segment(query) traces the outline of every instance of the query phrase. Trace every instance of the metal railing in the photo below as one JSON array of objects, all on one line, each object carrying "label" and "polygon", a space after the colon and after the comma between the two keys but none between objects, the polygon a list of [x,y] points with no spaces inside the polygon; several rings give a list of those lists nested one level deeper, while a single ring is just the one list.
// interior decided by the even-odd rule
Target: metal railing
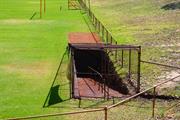
[{"label": "metal railing", "polygon": [[82,8],[86,11],[87,11],[88,16],[89,16],[92,23],[97,33],[98,33],[102,40],[102,42],[109,44],[117,44],[117,42],[114,38],[110,32],[104,25],[95,15],[92,11],[90,7],[90,3],[89,1],[87,6],[87,2],[82,1],[84,0],[79,0],[79,2]]},{"label": "metal railing", "polygon": [[86,110],[76,111],[72,112],[60,113],[49,114],[41,115],[31,116],[25,117],[9,118],[6,120],[17,120],[28,119],[43,118],[55,116],[60,116],[71,115],[80,114],[93,112],[94,113],[100,111],[104,112],[104,120],[108,120],[108,112],[109,110],[117,107],[124,104],[125,103],[126,103],[135,98],[142,95],[143,94],[148,92],[149,91],[153,90],[153,94],[152,107],[152,117],[156,116],[155,115],[155,107],[156,101],[155,103],[156,99],[156,88],[162,85],[174,80],[178,78],[180,78],[180,74],[179,76],[177,76],[173,78],[169,79],[165,81],[155,85],[139,93],[125,99],[115,104],[108,106],[107,106],[103,108],[94,109]]}]

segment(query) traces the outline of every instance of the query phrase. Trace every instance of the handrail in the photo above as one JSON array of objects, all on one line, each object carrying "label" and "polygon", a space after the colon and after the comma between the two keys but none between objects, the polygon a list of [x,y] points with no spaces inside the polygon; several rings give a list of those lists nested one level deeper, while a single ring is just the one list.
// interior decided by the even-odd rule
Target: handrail
[{"label": "handrail", "polygon": [[163,64],[155,62],[147,61],[141,60],[141,62],[149,64],[152,64],[162,66],[171,68],[180,69],[180,67],[178,67],[170,65]]},{"label": "handrail", "polygon": [[105,94],[106,93],[107,93],[109,98],[109,94],[107,90],[106,92],[105,85],[105,79],[101,73],[100,73],[96,70],[89,66],[87,67],[89,68],[95,72],[100,76],[104,83],[104,98],[104,100],[106,95]]},{"label": "handrail", "polygon": [[88,68],[95,72],[103,79],[103,77],[101,73],[100,73],[96,70],[89,66],[88,67]]},{"label": "handrail", "polygon": [[105,108],[101,108],[97,109],[85,110],[72,112],[60,113],[49,114],[41,115],[33,116],[23,117],[9,118],[6,120],[17,120],[26,119],[39,118],[45,117],[56,116],[67,115],[74,114],[85,113],[90,112],[103,111],[104,109]]},{"label": "handrail", "polygon": [[153,86],[139,93],[132,96],[117,103],[113,105],[106,107],[109,109],[110,109],[124,103],[136,97],[137,97],[142,94],[147,92],[148,91],[161,85],[174,80],[175,79],[180,77],[180,75],[179,75],[175,77],[160,83]]}]

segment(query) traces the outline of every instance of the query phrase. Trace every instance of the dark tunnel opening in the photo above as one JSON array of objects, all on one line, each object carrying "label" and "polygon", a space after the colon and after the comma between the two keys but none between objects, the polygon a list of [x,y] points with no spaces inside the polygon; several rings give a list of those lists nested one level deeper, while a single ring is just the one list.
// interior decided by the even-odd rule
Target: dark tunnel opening
[{"label": "dark tunnel opening", "polygon": [[[128,88],[127,87],[120,77],[117,73],[115,69],[113,64],[108,55],[105,51],[100,49],[96,50],[82,49],[84,50],[79,49],[75,49],[77,50],[74,50],[74,57],[77,77],[84,78],[91,78],[98,82],[103,83],[104,83],[100,75],[102,75],[106,80],[106,84],[108,87],[117,91],[124,94],[128,94],[129,92]],[[108,68],[108,70],[104,70],[104,66],[108,66],[106,65],[110,66]],[[89,68],[92,68],[96,71],[94,71],[91,69]],[[113,74],[113,76],[111,75],[109,76],[108,74]],[[109,71],[108,73],[104,71]]]},{"label": "dark tunnel opening", "polygon": [[101,64],[103,51],[97,50],[77,50],[73,53],[75,53],[74,56],[76,69],[77,71],[77,76],[80,77],[93,77],[93,79],[95,75],[96,77],[98,76],[94,74],[97,74],[89,68],[91,68],[95,69],[97,72],[102,73],[102,69]]}]

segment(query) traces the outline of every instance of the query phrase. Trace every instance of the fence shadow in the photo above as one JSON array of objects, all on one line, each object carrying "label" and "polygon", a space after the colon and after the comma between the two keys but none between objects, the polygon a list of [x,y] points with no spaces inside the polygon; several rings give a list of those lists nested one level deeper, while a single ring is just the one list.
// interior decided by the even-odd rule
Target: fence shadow
[{"label": "fence shadow", "polygon": [[63,101],[61,97],[60,97],[58,92],[59,90],[60,85],[57,85],[51,88],[49,98],[47,107],[48,106],[53,105]]},{"label": "fence shadow", "polygon": [[44,102],[43,107],[48,107],[52,105],[54,105],[61,102],[65,101],[67,100],[62,99],[59,93],[59,89],[61,92],[61,87],[62,87],[66,84],[62,84],[60,80],[64,78],[59,77],[62,75],[60,75],[62,71],[61,72],[61,67],[63,67],[62,65],[64,61],[64,60],[68,53],[68,49],[67,48],[63,55],[60,61],[60,63],[58,67],[57,71],[54,78],[49,91],[47,96]]},{"label": "fence shadow", "polygon": [[165,5],[161,7],[161,9],[168,10],[173,10],[180,9],[180,2],[172,2],[174,3],[170,3]]}]

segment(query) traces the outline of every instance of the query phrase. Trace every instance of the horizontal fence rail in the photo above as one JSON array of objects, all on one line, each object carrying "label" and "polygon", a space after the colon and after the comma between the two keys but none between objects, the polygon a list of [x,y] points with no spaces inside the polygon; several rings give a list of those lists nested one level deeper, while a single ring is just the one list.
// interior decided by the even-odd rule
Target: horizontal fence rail
[{"label": "horizontal fence rail", "polygon": [[55,116],[70,115],[74,114],[87,113],[91,112],[104,111],[104,108],[100,108],[98,109],[94,109],[88,110],[78,111],[72,112],[60,113],[48,114],[42,115],[32,116],[24,117],[10,118],[6,120],[20,120],[27,119],[42,118]]},{"label": "horizontal fence rail", "polygon": [[179,75],[175,77],[167,80],[158,84],[155,85],[143,91],[128,98],[123,100],[124,101],[120,101],[120,102],[110,106],[108,106],[108,109],[110,109],[124,103],[129,101],[130,100],[139,96],[157,87],[169,82],[174,80],[175,79],[180,77],[180,75]]},{"label": "horizontal fence rail", "polygon": [[148,64],[152,64],[160,66],[167,67],[171,68],[180,69],[180,67],[169,65],[159,63],[155,62],[147,61],[141,60],[141,62]]}]

